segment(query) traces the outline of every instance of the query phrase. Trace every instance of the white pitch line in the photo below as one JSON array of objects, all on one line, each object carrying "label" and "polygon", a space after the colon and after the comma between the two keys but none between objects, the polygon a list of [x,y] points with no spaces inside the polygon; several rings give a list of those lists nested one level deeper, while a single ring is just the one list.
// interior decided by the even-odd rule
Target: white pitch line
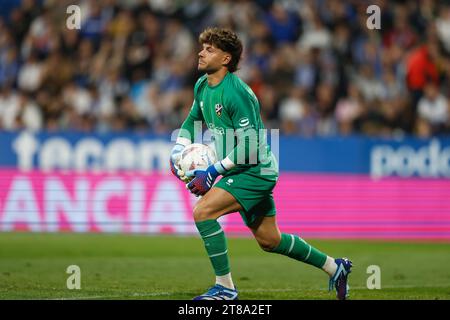
[{"label": "white pitch line", "polygon": [[95,296],[75,297],[71,297],[51,298],[47,300],[82,300],[95,299],[116,298],[121,298],[140,297],[144,297],[149,296],[147,297],[154,296],[168,296],[173,295],[176,293],[161,292],[158,292],[154,293],[134,293],[130,295],[111,295]]},{"label": "white pitch line", "polygon": [[[381,289],[389,289],[424,288],[450,288],[450,284],[441,284],[431,285],[427,284],[423,285],[385,285],[384,287],[382,283],[381,285]],[[314,288],[310,289],[304,288],[298,288],[272,289],[257,288],[255,289],[247,289],[239,290],[239,292],[276,292],[291,291],[314,290],[322,290],[319,288]],[[349,283],[350,289],[365,289],[370,290],[366,287],[362,286],[353,286],[351,282],[351,280]]]},{"label": "white pitch line", "polygon": [[[148,293],[136,293],[128,295],[112,295],[76,297],[51,298],[48,300],[83,300],[96,299],[119,298],[146,297],[161,296],[170,296],[175,295],[181,293],[173,292],[152,292]],[[301,292],[306,288],[274,288],[270,289],[260,288],[256,288],[254,289],[249,289],[239,290],[239,292],[246,293],[269,292]],[[382,284],[380,290],[387,289],[396,289],[419,288],[450,288],[450,284],[448,285],[444,285],[398,285],[397,286],[389,285],[383,286]],[[350,290],[354,289],[359,290],[369,290],[368,288],[361,286],[352,286],[350,282]],[[325,289],[320,289],[307,289],[305,290],[312,291],[328,291]],[[375,290],[370,290],[371,291],[377,291]]]},{"label": "white pitch line", "polygon": [[[450,288],[450,284],[444,285],[446,284],[441,284],[431,285],[427,284],[423,285],[385,285],[384,287],[382,283],[381,285],[381,290],[384,289],[398,289],[417,288]],[[352,288],[356,289],[366,289],[370,290],[366,287],[364,287],[352,286],[350,281],[349,285],[351,290]]]}]

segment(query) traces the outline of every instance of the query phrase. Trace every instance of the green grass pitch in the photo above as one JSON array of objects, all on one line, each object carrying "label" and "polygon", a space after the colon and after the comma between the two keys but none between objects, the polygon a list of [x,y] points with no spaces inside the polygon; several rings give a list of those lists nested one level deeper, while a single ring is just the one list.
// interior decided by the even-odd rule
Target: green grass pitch
[{"label": "green grass pitch", "polygon": [[[60,234],[0,233],[0,299],[189,299],[207,289],[212,283],[214,276],[200,239],[195,237],[64,233]],[[374,241],[307,240],[314,246],[335,257],[346,256],[352,259],[355,265],[350,279],[351,299],[450,299],[450,245],[443,243],[398,243]],[[249,238],[228,238],[233,278],[240,292],[240,299],[335,299],[334,292],[327,291],[328,277],[322,271],[280,255],[266,253],[259,249],[255,241]],[[68,265],[78,265],[81,270],[81,290],[67,290],[66,281],[69,276],[66,272]],[[367,290],[368,265],[378,265],[381,269],[381,289]]]}]

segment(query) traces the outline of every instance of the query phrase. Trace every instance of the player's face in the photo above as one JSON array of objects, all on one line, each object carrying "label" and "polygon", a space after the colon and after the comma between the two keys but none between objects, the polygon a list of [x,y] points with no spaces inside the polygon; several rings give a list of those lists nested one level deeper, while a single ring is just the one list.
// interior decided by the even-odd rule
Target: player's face
[{"label": "player's face", "polygon": [[203,49],[199,52],[198,69],[199,71],[208,73],[209,74],[217,72],[219,70],[230,61],[231,55],[214,46],[210,44],[203,44]]}]

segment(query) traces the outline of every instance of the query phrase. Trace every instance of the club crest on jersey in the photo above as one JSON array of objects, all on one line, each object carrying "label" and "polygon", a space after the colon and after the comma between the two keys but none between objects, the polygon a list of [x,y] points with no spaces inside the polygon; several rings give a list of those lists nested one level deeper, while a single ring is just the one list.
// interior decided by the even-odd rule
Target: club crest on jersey
[{"label": "club crest on jersey", "polygon": [[216,114],[220,117],[222,113],[223,106],[220,104],[216,104],[215,106],[215,110]]}]

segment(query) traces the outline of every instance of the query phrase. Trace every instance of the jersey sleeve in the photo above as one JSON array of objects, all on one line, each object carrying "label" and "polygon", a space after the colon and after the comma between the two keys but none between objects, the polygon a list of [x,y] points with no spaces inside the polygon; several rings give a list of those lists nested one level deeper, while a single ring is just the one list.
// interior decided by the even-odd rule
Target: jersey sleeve
[{"label": "jersey sleeve", "polygon": [[243,165],[256,164],[258,160],[257,159],[259,141],[258,137],[259,129],[258,121],[259,117],[259,110],[257,98],[253,93],[248,91],[244,88],[240,88],[230,96],[228,112],[232,121],[234,127],[236,140],[236,146],[227,156],[222,163],[226,169],[230,169],[235,166]]},{"label": "jersey sleeve", "polygon": [[187,117],[183,123],[179,132],[177,140],[177,143],[181,144],[186,146],[194,141],[196,132],[199,130],[201,134],[202,124],[203,120],[204,120],[202,112],[198,102],[197,96],[199,87],[203,81],[203,77],[196,82],[194,89],[194,100],[190,111]]}]

